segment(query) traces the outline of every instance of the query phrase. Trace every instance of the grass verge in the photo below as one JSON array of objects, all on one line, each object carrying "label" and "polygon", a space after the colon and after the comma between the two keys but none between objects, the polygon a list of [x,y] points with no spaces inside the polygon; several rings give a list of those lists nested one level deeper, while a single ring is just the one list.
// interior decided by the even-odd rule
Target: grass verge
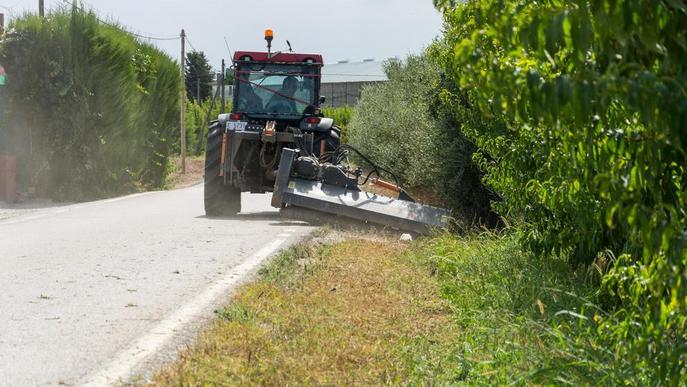
[{"label": "grass verge", "polygon": [[217,312],[218,318],[210,329],[203,334],[196,347],[184,352],[177,363],[158,373],[154,383],[162,385],[199,385],[394,384],[612,384],[620,361],[604,351],[594,336],[596,309],[589,300],[597,287],[591,273],[570,271],[568,263],[554,259],[539,259],[523,252],[513,237],[478,236],[468,237],[442,236],[406,244],[388,240],[353,240],[328,244],[304,244],[283,253],[261,272],[260,279],[242,288],[227,307]]},{"label": "grass verge", "polygon": [[469,384],[530,384],[581,385],[604,384],[612,373],[613,361],[597,344],[594,317],[597,309],[593,302],[598,286],[594,273],[583,270],[573,271],[564,259],[536,257],[523,251],[515,234],[502,237],[487,235],[458,238],[447,235],[424,242],[420,250],[424,259],[435,265],[439,277],[442,297],[450,304],[454,324],[461,337],[457,346],[462,362],[456,365],[465,370],[463,381]]},{"label": "grass verge", "polygon": [[289,250],[275,259],[272,264],[261,272],[261,279],[239,291],[229,306],[217,313],[219,317],[210,330],[204,334],[196,348],[182,354],[180,361],[156,376],[156,384],[179,385],[214,384],[257,384],[280,385],[311,384],[359,384],[398,383],[411,380],[440,379],[444,370],[443,365],[451,356],[450,337],[453,331],[448,308],[439,295],[436,279],[428,274],[423,266],[412,260],[397,259],[407,248],[399,244],[384,242],[349,241],[332,245],[305,245]]}]

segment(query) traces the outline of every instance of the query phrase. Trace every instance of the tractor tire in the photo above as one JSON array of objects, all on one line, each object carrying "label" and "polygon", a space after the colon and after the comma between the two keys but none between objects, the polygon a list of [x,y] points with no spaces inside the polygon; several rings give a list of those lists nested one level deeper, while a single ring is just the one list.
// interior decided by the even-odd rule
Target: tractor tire
[{"label": "tractor tire", "polygon": [[206,216],[213,217],[222,217],[233,216],[237,214],[241,211],[241,190],[232,186],[231,184],[224,184],[224,177],[220,176],[223,132],[221,125],[214,123],[210,126],[207,141],[207,148],[205,159],[204,188],[204,200]]}]

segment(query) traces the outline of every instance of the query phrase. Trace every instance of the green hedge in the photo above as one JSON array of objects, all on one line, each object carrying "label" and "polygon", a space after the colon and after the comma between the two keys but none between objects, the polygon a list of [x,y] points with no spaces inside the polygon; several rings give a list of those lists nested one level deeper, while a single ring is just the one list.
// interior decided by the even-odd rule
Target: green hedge
[{"label": "green hedge", "polygon": [[348,129],[348,138],[350,143],[379,163],[397,174],[404,184],[412,190],[424,194],[435,194],[456,213],[457,217],[469,223],[480,223],[495,226],[499,221],[490,210],[490,200],[496,198],[481,184],[481,173],[471,159],[476,147],[462,134],[462,117],[454,111],[448,102],[460,97],[455,84],[448,79],[433,59],[425,55],[410,55],[404,61],[394,60],[387,63],[385,69],[389,81],[366,87],[363,92]]},{"label": "green hedge", "polygon": [[162,187],[168,171],[168,158],[173,142],[178,139],[178,106],[180,75],[177,64],[165,54],[150,45],[145,44],[118,28],[100,23],[93,13],[75,9],[50,13],[45,19],[29,15],[12,22],[0,47],[0,60],[9,75],[5,98],[5,124],[0,134],[3,151],[16,154],[21,164],[20,179],[23,187],[35,187],[39,195],[60,199],[77,200],[108,196],[141,189]]},{"label": "green hedge", "polygon": [[602,299],[608,314],[601,316],[595,333],[604,339],[609,354],[626,360],[636,368],[619,370],[616,376],[624,383],[676,385],[687,380],[687,253],[687,208],[685,135],[687,126],[687,4],[681,1],[595,0],[551,1],[505,0],[483,0],[466,2],[437,1],[445,16],[445,48],[437,53],[443,67],[469,94],[469,103],[478,110],[480,119],[491,125],[466,125],[465,131],[481,150],[481,165],[491,186],[505,199],[500,206],[501,213],[524,221],[526,245],[538,254],[568,256],[573,265],[595,264],[599,270],[611,267],[604,277]]}]

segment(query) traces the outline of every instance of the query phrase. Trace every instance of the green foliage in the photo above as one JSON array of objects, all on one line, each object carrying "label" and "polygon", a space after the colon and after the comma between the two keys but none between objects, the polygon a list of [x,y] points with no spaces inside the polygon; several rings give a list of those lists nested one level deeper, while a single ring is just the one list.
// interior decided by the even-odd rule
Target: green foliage
[{"label": "green foliage", "polygon": [[23,185],[36,187],[37,194],[59,199],[76,200],[107,196],[144,188],[162,187],[168,170],[168,156],[178,128],[179,71],[174,61],[154,47],[140,42],[118,28],[100,23],[93,13],[81,11],[75,7],[71,11],[63,10],[49,14],[45,19],[29,15],[13,21],[0,47],[0,60],[13,80],[6,86],[6,125],[0,133],[0,143],[6,151],[17,155],[23,168],[19,172]]},{"label": "green foliage", "polygon": [[493,197],[482,185],[480,172],[471,159],[475,146],[463,136],[461,128],[462,117],[446,101],[458,98],[455,85],[446,78],[437,64],[425,55],[419,56],[411,55],[404,61],[393,60],[387,63],[385,68],[389,81],[365,88],[348,129],[349,142],[376,161],[398,174],[403,183],[412,188],[435,192],[464,219],[495,224],[490,209],[490,201]]},{"label": "green foliage", "polygon": [[335,108],[334,107],[324,108],[323,111],[324,116],[330,118],[334,119],[334,125],[338,126],[341,130],[342,135],[340,140],[344,143],[348,143],[348,127],[352,118],[354,111],[354,109],[348,106],[341,107]]},{"label": "green foliage", "polygon": [[603,282],[608,305],[617,307],[598,327],[599,334],[608,339],[613,353],[652,373],[653,382],[675,385],[685,380],[687,344],[687,244],[684,134],[687,129],[687,6],[683,1],[589,0],[535,2],[523,0],[482,0],[456,4],[450,1],[436,1],[446,15],[445,48],[435,53],[448,73],[468,92],[468,101],[490,125],[468,125],[463,129],[482,151],[478,157],[488,182],[505,199],[500,207],[502,213],[524,220],[528,233],[523,239],[534,252],[568,256],[574,265],[588,264],[600,257],[617,260]]},{"label": "green foliage", "polygon": [[439,167],[436,159],[430,156],[439,141],[439,131],[436,120],[431,117],[427,102],[435,92],[439,82],[439,74],[435,67],[421,57],[411,55],[405,64],[395,61],[389,62],[385,67],[390,81],[376,86],[366,87],[363,91],[354,116],[349,126],[349,140],[352,145],[358,148],[377,162],[398,174],[406,184],[413,186],[432,186],[434,177],[438,172]]},{"label": "green foliage", "polygon": [[225,69],[225,75],[224,77],[225,85],[234,85],[235,83],[233,69],[230,67],[229,67]]},{"label": "green foliage", "polygon": [[185,69],[185,82],[188,99],[197,103],[199,101],[204,102],[212,97],[212,84],[214,77],[212,69],[204,52],[200,51],[194,51],[187,54]]},{"label": "green foliage", "polygon": [[[213,105],[212,99],[208,99],[200,104],[193,101],[187,100],[186,107],[186,114],[185,118],[187,138],[187,147],[188,154],[199,156],[205,153],[207,131],[210,121],[216,120],[221,110],[221,102],[216,100]],[[228,111],[232,110],[230,105],[225,108]],[[178,152],[178,144],[175,144],[175,151]]]},{"label": "green foliage", "polygon": [[596,331],[600,317],[606,315],[596,304],[597,273],[571,269],[561,258],[551,259],[523,251],[516,232],[502,236],[485,234],[460,237],[445,235],[421,242],[421,248],[415,253],[416,259],[430,263],[440,280],[443,297],[449,301],[460,338],[456,351],[460,355],[453,359],[447,359],[444,368],[462,370],[461,382],[471,385],[621,385],[627,381],[640,385],[650,383],[647,370],[604,347],[605,341]]}]

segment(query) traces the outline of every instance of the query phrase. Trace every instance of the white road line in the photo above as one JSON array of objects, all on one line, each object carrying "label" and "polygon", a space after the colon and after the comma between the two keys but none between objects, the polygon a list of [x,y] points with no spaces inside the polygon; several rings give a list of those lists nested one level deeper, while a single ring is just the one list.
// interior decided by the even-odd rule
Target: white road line
[{"label": "white road line", "polygon": [[87,204],[93,205],[101,203],[112,203],[135,198],[142,196],[148,195],[161,192],[162,191],[148,191],[150,192],[146,192],[134,194],[117,198],[102,200],[89,203]]},{"label": "white road line", "polygon": [[260,265],[266,259],[270,256],[287,240],[281,238],[274,240],[238,266],[231,270],[231,274],[227,275],[209,287],[191,302],[182,307],[162,321],[147,334],[140,338],[128,349],[118,354],[108,367],[98,372],[86,380],[85,386],[106,386],[127,381],[132,375],[137,366],[161,349],[167,341],[171,339],[182,327],[201,317],[203,312],[220,296],[227,293],[237,286],[244,278],[248,274]]},{"label": "white road line", "polygon": [[51,209],[46,212],[31,216],[22,217],[22,216],[17,217],[16,220],[6,221],[2,220],[11,218],[0,218],[0,226],[7,225],[11,225],[39,219],[52,215],[56,215],[66,213],[72,210],[77,210],[102,204],[107,204],[135,198],[160,192],[162,191],[149,191],[116,198],[102,200],[84,203],[79,205],[71,205],[64,207],[55,209]]},{"label": "white road line", "polygon": [[9,221],[0,221],[0,225],[4,226],[5,225],[9,225],[21,223],[29,221],[34,220],[40,219],[48,216],[49,214],[44,213],[42,214],[34,215],[32,216],[22,217],[18,219]]}]

